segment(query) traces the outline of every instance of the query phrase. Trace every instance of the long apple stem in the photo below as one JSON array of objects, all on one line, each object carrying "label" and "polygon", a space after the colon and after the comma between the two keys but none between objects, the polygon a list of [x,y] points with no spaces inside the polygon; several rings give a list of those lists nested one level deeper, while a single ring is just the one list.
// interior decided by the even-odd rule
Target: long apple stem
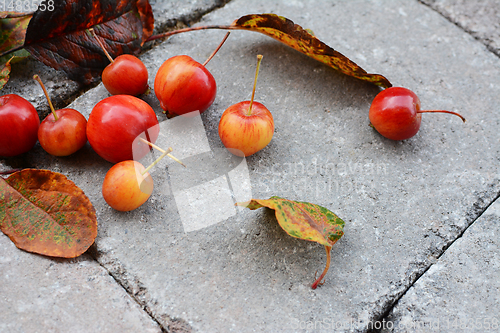
[{"label": "long apple stem", "polygon": [[211,26],[202,26],[185,28],[167,32],[152,36],[147,39],[146,42],[149,42],[157,39],[166,38],[176,34],[193,31],[211,29],[233,30],[237,30],[242,28],[240,28],[235,26],[227,25],[215,25]]},{"label": "long apple stem", "polygon": [[163,149],[148,141],[142,138],[139,138],[142,142],[147,144],[153,148],[157,149],[159,151],[164,154],[167,153],[166,156],[167,156],[185,167],[187,166],[181,161],[169,153],[170,152],[174,150],[171,148],[168,149],[171,151],[166,151]]},{"label": "long apple stem", "polygon": [[110,55],[106,50],[104,46],[100,40],[100,39],[95,32],[93,28],[90,28],[89,30],[92,34],[93,36],[97,41],[101,48],[104,52],[106,56],[112,64],[114,62],[113,58]]},{"label": "long apple stem", "polygon": [[231,32],[227,32],[225,36],[221,42],[218,46],[205,62],[204,61],[203,66],[206,66],[208,63],[215,55],[220,49],[227,39],[229,37],[230,33]]},{"label": "long apple stem", "polygon": [[37,81],[40,85],[43,90],[44,93],[48,102],[50,108],[56,122],[58,119],[58,117],[56,113],[50,98],[46,89],[43,83],[40,78],[36,73],[33,77],[33,79]]},{"label": "long apple stem", "polygon": [[316,289],[318,285],[321,285],[325,282],[321,282],[321,281],[325,276],[330,267],[331,255],[330,250],[331,252],[331,246],[325,246],[326,253],[327,255],[327,259],[326,266],[322,274],[321,275],[311,286],[312,289]]},{"label": "long apple stem", "polygon": [[419,110],[421,111],[417,111],[417,113],[446,113],[455,115],[461,118],[463,122],[466,122],[466,120],[463,116],[458,113],[450,111],[444,110]]},{"label": "long apple stem", "polygon": [[251,98],[248,111],[247,112],[247,116],[253,115],[252,114],[252,107],[253,105],[256,88],[258,76],[260,68],[260,66],[263,56],[261,55],[257,55],[257,60],[258,58],[257,64],[255,76],[254,80],[254,84]]},{"label": "long apple stem", "polygon": [[174,149],[170,148],[169,149],[163,152],[161,156],[157,158],[154,162],[145,169],[141,174],[142,175],[146,174],[152,168],[162,159],[170,153],[170,152]]}]

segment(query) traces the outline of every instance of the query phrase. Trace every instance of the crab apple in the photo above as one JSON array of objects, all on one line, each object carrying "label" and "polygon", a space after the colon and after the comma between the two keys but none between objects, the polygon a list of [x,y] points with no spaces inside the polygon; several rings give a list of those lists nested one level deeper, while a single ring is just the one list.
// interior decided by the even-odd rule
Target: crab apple
[{"label": "crab apple", "polygon": [[196,111],[203,112],[211,106],[216,96],[216,82],[213,76],[203,65],[186,55],[180,55],[167,59],[159,69],[156,75],[154,83],[154,90],[162,108],[164,110],[177,115],[181,115]]},{"label": "crab apple", "polygon": [[90,144],[97,154],[109,162],[116,163],[126,160],[139,159],[143,157],[152,149],[146,144],[137,139],[140,135],[148,141],[154,143],[159,135],[159,124],[155,113],[151,107],[145,102],[138,98],[128,95],[113,95],[102,100],[94,106],[87,123],[87,136]]},{"label": "crab apple", "polygon": [[139,162],[131,160],[127,160],[115,164],[106,174],[102,187],[102,193],[103,197],[109,206],[119,211],[130,211],[137,208],[146,202],[152,193],[154,187],[153,180],[150,174],[146,172],[144,166]]},{"label": "crab apple", "polygon": [[200,114],[211,106],[216,96],[216,82],[213,76],[205,67],[220,49],[229,36],[229,31],[218,46],[203,64],[197,62],[187,55],[181,55],[172,57],[165,61],[159,69],[156,75],[154,85],[154,90],[162,108],[166,112],[177,115],[182,115],[198,111]]},{"label": "crab apple", "polygon": [[36,144],[38,129],[40,125],[40,120],[37,111],[31,103],[19,95],[13,94],[0,96],[0,156],[7,157],[15,156],[27,152]]},{"label": "crab apple", "polygon": [[115,95],[123,94],[137,96],[145,93],[149,90],[148,83],[148,72],[146,67],[142,61],[133,55],[127,54],[123,54],[113,59],[108,52],[95,32],[93,28],[89,29],[110,62],[110,64],[102,71],[102,80],[103,84],[110,94]]},{"label": "crab apple", "polygon": [[254,101],[255,90],[262,56],[259,54],[251,100],[237,103],[226,109],[221,117],[218,130],[220,139],[226,148],[236,155],[240,155],[249,156],[259,151],[268,145],[272,138],[274,133],[274,120],[272,115],[268,109],[262,104]]},{"label": "crab apple", "polygon": [[148,168],[144,169],[143,165],[136,161],[129,160],[120,162],[114,165],[107,173],[104,180],[102,188],[102,193],[105,200],[112,208],[121,211],[129,211],[137,208],[143,204],[148,199],[152,192],[154,187],[152,178],[148,172],[153,167],[162,159],[166,156],[171,158],[185,167],[184,163],[170,154],[172,147],[165,150],[141,138],[139,140],[143,141],[154,148],[162,152],[162,155],[157,158]]},{"label": "crab apple", "polygon": [[65,109],[55,110],[53,106],[47,91],[43,83],[37,74],[32,77],[39,83],[43,90],[49,105],[51,112],[42,122],[38,130],[38,139],[43,149],[50,154],[56,156],[67,156],[72,154],[82,148],[87,141],[86,130],[87,119],[81,113],[74,109]]},{"label": "crab apple", "polygon": [[374,99],[369,110],[369,118],[372,126],[383,136],[389,139],[396,140],[404,140],[413,137],[418,131],[420,127],[422,113],[446,113],[455,115],[459,117],[465,122],[465,118],[455,112],[443,110],[421,110],[421,104],[417,95],[410,90],[402,87],[391,87],[380,92]]},{"label": "crab apple", "polygon": [[234,155],[240,155],[249,156],[261,150],[269,144],[273,136],[274,130],[274,122],[271,112],[262,104],[254,101],[251,107],[249,101],[244,101],[233,105],[226,109],[221,117],[219,124],[219,135],[221,140],[225,147],[229,149]]},{"label": "crab apple", "polygon": [[133,55],[123,54],[114,59],[102,72],[102,80],[103,84],[110,94],[114,95],[123,94],[137,96],[145,93],[148,89],[148,72],[146,67],[142,61]]},{"label": "crab apple", "polygon": [[86,130],[86,126],[87,122],[85,118],[81,113],[74,109],[65,108],[67,109],[60,109],[48,115],[42,122],[38,131],[38,139],[43,149],[48,153],[55,156],[67,156],[73,154],[84,146],[87,141]]}]

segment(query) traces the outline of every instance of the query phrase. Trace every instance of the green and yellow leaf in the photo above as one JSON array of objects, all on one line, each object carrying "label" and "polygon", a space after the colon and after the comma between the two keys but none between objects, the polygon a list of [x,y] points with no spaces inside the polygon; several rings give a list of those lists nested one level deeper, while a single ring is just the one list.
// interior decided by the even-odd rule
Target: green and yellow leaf
[{"label": "green and yellow leaf", "polygon": [[320,278],[315,281],[312,286],[313,290],[319,285],[329,268],[331,247],[343,236],[344,221],[331,211],[321,206],[311,203],[294,201],[275,196],[267,200],[253,199],[248,202],[241,203],[237,203],[237,205],[246,207],[252,210],[265,207],[275,210],[276,217],[279,224],[290,236],[306,240],[317,242],[325,246],[327,257],[327,264],[325,269]]}]

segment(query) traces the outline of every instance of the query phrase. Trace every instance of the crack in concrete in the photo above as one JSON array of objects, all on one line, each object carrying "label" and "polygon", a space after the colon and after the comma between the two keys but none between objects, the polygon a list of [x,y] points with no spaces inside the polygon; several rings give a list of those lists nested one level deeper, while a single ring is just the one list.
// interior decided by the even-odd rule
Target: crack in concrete
[{"label": "crack in concrete", "polygon": [[450,14],[448,14],[445,12],[441,11],[438,9],[434,8],[423,0],[417,0],[418,2],[436,12],[452,23],[471,36],[476,40],[486,47],[488,51],[489,51],[498,57],[500,57],[500,50],[499,50],[485,42],[482,37],[476,35],[473,31],[469,29],[464,26],[459,22],[454,21]]},{"label": "crack in concrete", "polygon": [[200,9],[194,11],[184,15],[182,15],[178,18],[170,19],[165,22],[159,26],[155,26],[155,32],[156,34],[187,27],[199,22],[205,15],[211,12],[224,7],[227,4],[233,0],[217,0],[213,6],[204,10]]},{"label": "crack in concrete", "polygon": [[116,283],[124,289],[124,290],[151,319],[156,323],[163,333],[192,333],[193,331],[192,327],[184,320],[180,318],[171,317],[165,314],[155,314],[153,309],[148,305],[152,300],[148,293],[147,288],[142,284],[138,278],[131,275],[120,263],[115,260],[101,262],[98,257],[102,256],[94,243],[87,252],[102,268],[106,270]]},{"label": "crack in concrete", "polygon": [[[456,241],[463,237],[465,233],[484,213],[488,208],[500,198],[500,192],[497,192],[494,198],[485,206],[480,206],[484,198],[480,197],[470,210],[477,212],[477,214],[467,226],[452,240],[443,247],[440,254],[436,257],[434,261],[427,266],[419,275],[417,270],[416,272],[416,277],[400,295],[396,296],[394,301],[391,303],[388,302],[386,311],[382,310],[382,314],[378,318],[373,321],[373,327],[388,327],[383,323],[387,323],[389,315],[394,308],[406,294],[429,270],[448,250]],[[368,329],[365,333],[381,333],[386,331],[382,329]],[[469,216],[474,213],[468,213]]]}]

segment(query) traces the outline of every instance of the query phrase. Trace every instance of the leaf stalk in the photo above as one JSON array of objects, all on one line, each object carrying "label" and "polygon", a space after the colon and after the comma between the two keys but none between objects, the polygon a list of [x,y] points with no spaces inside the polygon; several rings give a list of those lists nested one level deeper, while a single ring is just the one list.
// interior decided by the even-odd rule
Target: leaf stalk
[{"label": "leaf stalk", "polygon": [[326,266],[323,272],[319,278],[311,285],[311,287],[313,290],[324,283],[325,282],[321,282],[322,280],[325,276],[329,269],[331,260],[331,246],[325,246],[326,253],[327,255],[327,259]]},{"label": "leaf stalk", "polygon": [[204,68],[208,63],[215,55],[220,49],[227,39],[229,37],[230,33],[231,32],[227,32],[225,36],[221,42],[218,46],[212,53],[209,57],[203,64]]}]

